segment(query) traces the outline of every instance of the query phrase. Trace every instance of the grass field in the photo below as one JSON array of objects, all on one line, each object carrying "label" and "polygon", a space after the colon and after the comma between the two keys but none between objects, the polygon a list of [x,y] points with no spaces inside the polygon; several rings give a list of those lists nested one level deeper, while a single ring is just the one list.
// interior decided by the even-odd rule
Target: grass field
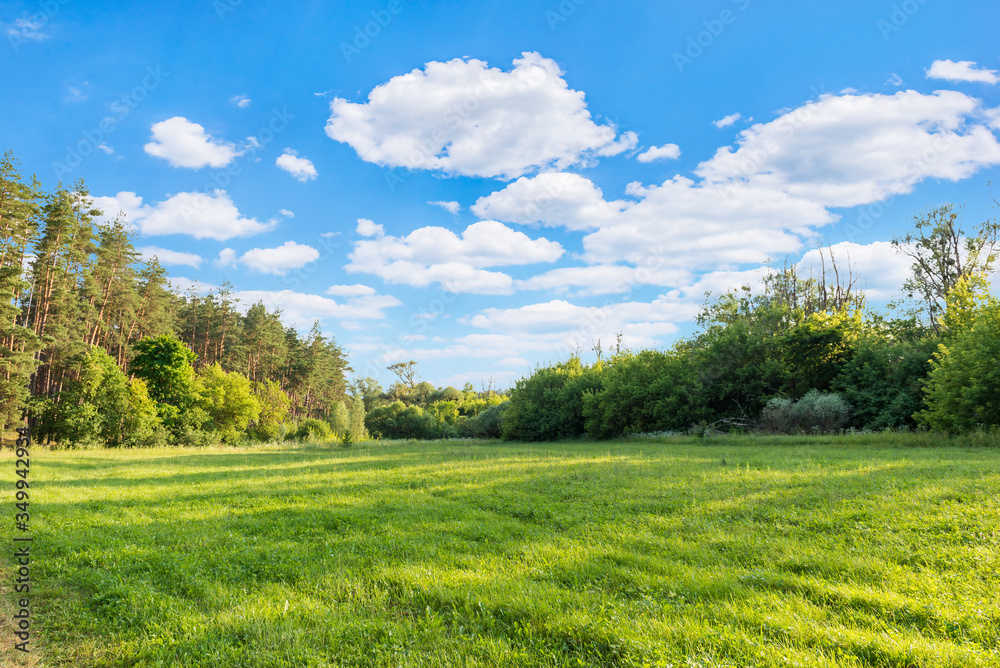
[{"label": "grass field", "polygon": [[[999,666],[1000,655],[1000,450],[981,448],[884,448],[860,438],[714,439],[532,445],[489,443],[372,443],[348,449],[266,447],[246,450],[34,451],[31,472],[36,666],[747,666]],[[8,510],[13,521],[13,455],[2,453]],[[12,606],[10,549],[5,547],[4,607]],[[8,665],[16,665],[6,624],[2,647]]]}]

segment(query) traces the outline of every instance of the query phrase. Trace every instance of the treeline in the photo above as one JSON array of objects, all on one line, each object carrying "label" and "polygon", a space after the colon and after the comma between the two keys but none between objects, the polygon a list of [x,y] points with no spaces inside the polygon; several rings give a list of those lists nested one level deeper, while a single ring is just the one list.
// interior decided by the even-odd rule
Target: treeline
[{"label": "treeline", "polygon": [[836,432],[850,428],[873,430],[922,428],[953,433],[1000,427],[1000,300],[989,293],[988,276],[996,261],[997,223],[982,223],[971,235],[965,235],[951,206],[945,205],[915,219],[914,232],[893,242],[897,250],[913,259],[912,273],[902,287],[904,299],[892,306],[903,314],[893,319],[868,308],[854,276],[839,272],[832,252],[829,258],[832,279],[804,277],[788,266],[767,276],[760,291],[747,286],[722,295],[704,307],[699,317],[700,333],[665,350],[615,351],[611,357],[587,366],[576,356],[563,363],[541,368],[514,386],[501,425],[503,438],[530,441],[581,437],[608,438],[635,433],[746,430],[792,433]]},{"label": "treeline", "polygon": [[416,361],[394,363],[388,367],[400,379],[385,391],[373,378],[362,378],[352,384],[353,395],[362,399],[368,412],[365,420],[366,428],[372,437],[390,439],[499,438],[502,410],[506,407],[507,395],[496,391],[490,386],[477,391],[468,382],[461,391],[453,387],[437,388],[427,382],[416,382]]},{"label": "treeline", "polygon": [[[256,303],[244,315],[237,308],[229,285],[205,296],[175,294],[170,288],[165,270],[153,259],[142,261],[127,221],[98,222],[103,213],[95,209],[83,183],[45,193],[36,179],[24,180],[10,152],[0,160],[0,422],[4,428],[29,418],[39,438],[68,444],[145,445],[161,443],[198,443],[272,438],[305,420],[326,420],[350,406],[346,391],[347,358],[337,343],[316,325],[305,336],[281,323],[281,312]],[[356,430],[363,429],[363,414]]]},{"label": "treeline", "polygon": [[439,388],[417,380],[415,361],[389,366],[399,380],[385,390],[371,377],[347,383],[348,362],[341,348],[315,324],[306,336],[281,323],[281,313],[258,302],[242,313],[228,284],[204,296],[175,294],[157,260],[142,261],[127,221],[102,222],[82,182],[45,194],[36,179],[24,180],[8,152],[0,162],[0,422],[4,428],[28,420],[42,440],[77,446],[149,446],[295,438],[349,443],[368,438],[499,438],[529,441],[582,437],[607,438],[636,433],[748,429],[790,433],[923,428],[954,432],[1000,427],[1000,301],[989,293],[987,278],[996,262],[998,224],[989,220],[965,235],[950,204],[915,218],[913,232],[892,242],[913,261],[893,318],[869,308],[852,272],[840,272],[831,251],[818,276],[804,277],[788,266],[767,275],[760,290],[745,286],[710,300],[699,316],[700,332],[665,350],[615,350],[588,366],[578,358],[538,369],[506,394],[487,388]]}]

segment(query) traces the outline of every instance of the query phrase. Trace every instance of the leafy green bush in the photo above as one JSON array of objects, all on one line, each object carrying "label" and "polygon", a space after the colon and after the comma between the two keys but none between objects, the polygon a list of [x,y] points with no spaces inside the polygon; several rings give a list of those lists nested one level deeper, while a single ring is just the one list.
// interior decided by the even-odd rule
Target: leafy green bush
[{"label": "leafy green bush", "polygon": [[638,353],[623,353],[615,356],[603,369],[603,388],[583,395],[583,412],[587,434],[594,438],[610,438],[630,433],[641,433],[685,428],[707,416],[708,412],[701,399],[702,387],[689,358],[675,351],[667,352],[645,350]]},{"label": "leafy green bush", "polygon": [[282,436],[282,426],[288,415],[291,405],[291,401],[287,394],[282,390],[278,381],[266,380],[255,385],[254,394],[260,407],[258,417],[250,425],[249,432],[252,437],[262,441],[276,440]]},{"label": "leafy green bush", "polygon": [[459,436],[471,438],[496,439],[501,437],[501,431],[503,415],[509,406],[509,401],[489,407],[474,417],[466,418],[460,418],[456,424]]},{"label": "leafy green bush", "polygon": [[344,445],[352,444],[367,441],[369,438],[369,433],[366,427],[366,417],[365,404],[362,396],[358,394],[352,399],[350,412],[348,418],[348,424],[347,429],[344,434]]},{"label": "leafy green bush", "polygon": [[198,406],[207,414],[208,420],[204,426],[205,430],[217,432],[222,442],[231,443],[238,439],[247,429],[251,422],[258,419],[260,412],[260,404],[254,395],[250,381],[246,377],[234,372],[225,372],[218,363],[203,368],[198,376],[201,384]]},{"label": "leafy green bush", "polygon": [[132,346],[136,353],[132,363],[132,370],[137,377],[144,380],[148,388],[148,395],[157,405],[157,412],[164,425],[177,435],[188,429],[201,427],[207,416],[197,405],[199,398],[199,383],[191,365],[197,356],[176,337],[165,335],[157,338],[143,339]]},{"label": "leafy green bush", "polygon": [[82,357],[79,379],[71,384],[64,393],[59,404],[45,403],[38,435],[49,438],[70,447],[82,448],[107,446],[113,447],[157,446],[166,444],[166,433],[157,414],[157,404],[150,398],[144,381],[138,378],[130,381],[108,354],[101,348],[93,347]]},{"label": "leafy green bush", "polygon": [[530,377],[519,379],[510,394],[509,406],[503,414],[501,433],[505,440],[544,441],[581,437],[586,431],[583,410],[583,397],[586,392],[600,390],[602,367],[600,362],[593,366],[584,366],[577,356],[550,367],[539,368]]},{"label": "leafy green bush", "polygon": [[347,406],[341,401],[336,401],[332,406],[329,414],[326,419],[331,428],[333,433],[341,436],[348,432],[350,428],[349,421],[349,414]]},{"label": "leafy green bush", "polygon": [[930,361],[937,344],[937,338],[906,340],[888,340],[879,337],[863,343],[832,384],[832,389],[840,393],[853,408],[852,427],[874,430],[913,428],[917,423],[914,415],[924,408],[923,387],[932,367]]},{"label": "leafy green bush", "polygon": [[322,420],[311,418],[307,418],[300,423],[296,431],[292,432],[294,438],[301,441],[318,442],[327,442],[333,439],[334,435],[333,431],[328,423]]},{"label": "leafy green bush", "polygon": [[442,433],[441,425],[433,415],[426,413],[418,406],[406,406],[402,401],[396,401],[391,404],[375,408],[366,415],[365,420],[366,429],[375,437],[387,439],[431,439],[440,437]]},{"label": "leafy green bush", "polygon": [[850,420],[852,408],[839,394],[819,392],[818,390],[810,390],[797,402],[785,397],[774,397],[767,403],[760,416],[760,426],[767,431],[783,433],[830,433],[837,432],[845,428]]},{"label": "leafy green bush", "polygon": [[925,391],[926,409],[918,414],[918,419],[932,429],[951,432],[1000,427],[1000,301],[992,300],[969,315],[969,324],[953,334],[945,344],[941,344],[935,356]]}]

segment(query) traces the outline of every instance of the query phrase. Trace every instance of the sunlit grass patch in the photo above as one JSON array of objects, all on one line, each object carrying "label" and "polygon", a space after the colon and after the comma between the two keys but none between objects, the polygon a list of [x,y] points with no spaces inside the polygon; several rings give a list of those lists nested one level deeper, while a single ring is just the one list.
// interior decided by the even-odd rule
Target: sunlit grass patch
[{"label": "sunlit grass patch", "polygon": [[998,451],[984,448],[905,447],[861,437],[793,439],[749,437],[510,445],[472,442],[374,443],[350,449],[316,447],[192,450],[36,452],[32,464],[36,636],[53,666],[602,665],[609,666],[998,666],[1000,517]]}]

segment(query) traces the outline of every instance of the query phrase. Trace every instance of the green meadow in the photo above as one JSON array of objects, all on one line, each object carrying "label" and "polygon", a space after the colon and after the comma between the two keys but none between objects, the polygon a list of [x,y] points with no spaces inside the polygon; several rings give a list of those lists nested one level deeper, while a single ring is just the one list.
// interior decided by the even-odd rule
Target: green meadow
[{"label": "green meadow", "polygon": [[[1000,450],[984,447],[936,446],[929,436],[920,447],[902,447],[890,438],[860,437],[686,438],[535,444],[484,442],[370,443],[357,446],[65,451],[33,450],[31,459],[33,666],[97,666],[806,666],[967,667],[1000,666]],[[7,545],[12,546],[14,455],[5,449],[0,462],[6,469]],[[3,608],[12,609],[12,548],[4,548]],[[20,665],[5,616],[2,658],[8,665]]]}]

